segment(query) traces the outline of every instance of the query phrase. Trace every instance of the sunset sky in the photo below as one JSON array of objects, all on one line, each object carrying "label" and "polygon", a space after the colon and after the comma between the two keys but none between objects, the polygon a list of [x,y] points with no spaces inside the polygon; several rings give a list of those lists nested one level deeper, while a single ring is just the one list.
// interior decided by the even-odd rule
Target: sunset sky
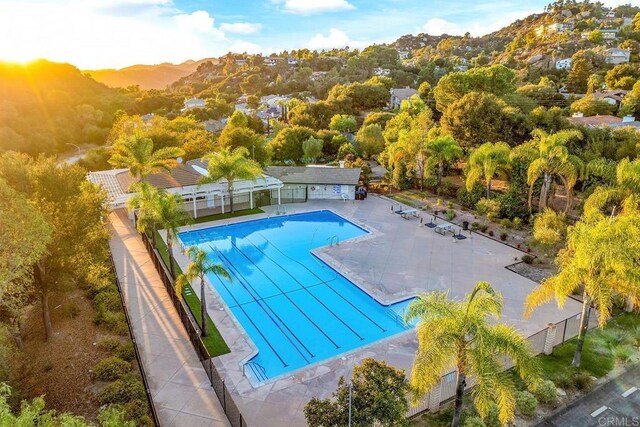
[{"label": "sunset sky", "polygon": [[[444,33],[481,35],[495,30],[531,13],[541,12],[549,0],[492,1],[436,0],[172,0],[0,0],[0,59],[21,62],[43,57],[51,60],[71,63],[83,69],[119,68],[135,64],[177,63],[182,61],[222,55],[227,52],[268,53],[305,47],[313,49],[350,46],[361,47],[374,43],[389,42],[404,34],[426,32],[437,35]],[[607,5],[625,4],[630,1],[604,0]]]}]

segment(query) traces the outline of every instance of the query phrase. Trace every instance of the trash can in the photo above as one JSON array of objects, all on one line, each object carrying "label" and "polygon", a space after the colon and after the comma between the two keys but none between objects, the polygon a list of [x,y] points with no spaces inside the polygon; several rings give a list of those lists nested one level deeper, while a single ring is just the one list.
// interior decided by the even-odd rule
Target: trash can
[{"label": "trash can", "polygon": [[469,222],[467,221],[463,221],[462,223],[463,231],[468,231],[469,227]]}]

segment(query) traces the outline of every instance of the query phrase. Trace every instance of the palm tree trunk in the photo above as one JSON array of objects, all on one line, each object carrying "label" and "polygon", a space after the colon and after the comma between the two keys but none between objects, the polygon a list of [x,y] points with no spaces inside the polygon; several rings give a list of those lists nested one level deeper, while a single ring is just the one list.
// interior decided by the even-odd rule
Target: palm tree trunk
[{"label": "palm tree trunk", "polygon": [[231,180],[228,184],[228,189],[230,205],[230,213],[233,213],[234,211],[233,198],[233,186],[231,182],[232,182]]},{"label": "palm tree trunk", "polygon": [[442,162],[441,161],[438,165],[438,183],[437,181],[438,187],[440,187],[443,179],[444,171],[444,163]]},{"label": "palm tree trunk", "polygon": [[572,364],[576,368],[580,366],[581,359],[581,355],[583,347],[586,334],[588,330],[589,319],[590,309],[590,299],[585,290],[583,294],[583,305],[581,317],[577,343]]},{"label": "palm tree trunk", "polygon": [[173,243],[169,233],[167,230],[167,245],[169,261],[169,268],[172,280],[173,279],[175,279],[174,259],[173,254]]},{"label": "palm tree trunk", "polygon": [[539,211],[542,212],[547,206],[547,201],[551,182],[549,174],[545,172],[542,186],[539,198]]},{"label": "palm tree trunk", "polygon": [[487,179],[486,192],[486,198],[488,199],[490,198],[491,190],[492,181],[491,179]]},{"label": "palm tree trunk", "polygon": [[461,416],[462,412],[463,400],[466,383],[466,377],[463,369],[459,367],[457,375],[457,380],[456,393],[454,407],[454,414],[452,422],[450,427],[458,427],[460,424]]},{"label": "palm tree trunk", "polygon": [[201,297],[200,295],[201,303],[201,335],[204,337],[208,336],[207,312],[205,294],[205,285],[204,278],[201,277]]}]

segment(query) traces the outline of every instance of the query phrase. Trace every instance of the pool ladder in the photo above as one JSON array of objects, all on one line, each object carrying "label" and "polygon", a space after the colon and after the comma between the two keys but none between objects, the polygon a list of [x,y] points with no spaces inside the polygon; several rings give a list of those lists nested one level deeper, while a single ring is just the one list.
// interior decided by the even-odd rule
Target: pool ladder
[{"label": "pool ladder", "polygon": [[388,308],[387,313],[399,326],[405,327],[406,326],[403,318],[397,313],[391,309],[389,309]]},{"label": "pool ladder", "polygon": [[333,246],[334,244],[337,246],[341,245],[340,244],[339,236],[335,235],[328,238],[327,239],[329,242],[329,246]]},{"label": "pool ladder", "polygon": [[263,382],[267,380],[268,378],[266,374],[266,371],[264,367],[256,362],[251,361],[246,363],[243,366],[243,376],[247,376],[245,374],[245,367],[247,367],[248,366],[251,370],[253,374],[259,382]]}]

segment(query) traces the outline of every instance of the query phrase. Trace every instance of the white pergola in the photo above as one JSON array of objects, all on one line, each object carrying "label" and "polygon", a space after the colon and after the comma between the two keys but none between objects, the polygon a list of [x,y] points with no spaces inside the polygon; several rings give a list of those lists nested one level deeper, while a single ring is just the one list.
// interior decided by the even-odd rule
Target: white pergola
[{"label": "white pergola", "polygon": [[[199,207],[205,209],[212,209],[217,206],[216,201],[217,197],[223,214],[225,206],[224,198],[229,196],[226,179],[214,183],[195,185],[180,186],[164,189],[168,192],[180,195],[193,214],[194,218],[197,218]],[[122,181],[117,178],[121,174],[128,174],[128,169],[116,169],[110,170],[91,172],[87,175],[87,180],[104,188],[107,193],[109,208],[113,210],[120,208],[125,208],[129,199],[133,194],[123,187]],[[233,184],[233,196],[249,194],[250,207],[254,208],[254,192],[265,190],[277,190],[278,205],[281,201],[281,190],[283,183],[278,179],[264,174],[259,178],[252,180],[236,180]],[[201,175],[206,176],[206,170],[197,166],[191,167]]]}]

